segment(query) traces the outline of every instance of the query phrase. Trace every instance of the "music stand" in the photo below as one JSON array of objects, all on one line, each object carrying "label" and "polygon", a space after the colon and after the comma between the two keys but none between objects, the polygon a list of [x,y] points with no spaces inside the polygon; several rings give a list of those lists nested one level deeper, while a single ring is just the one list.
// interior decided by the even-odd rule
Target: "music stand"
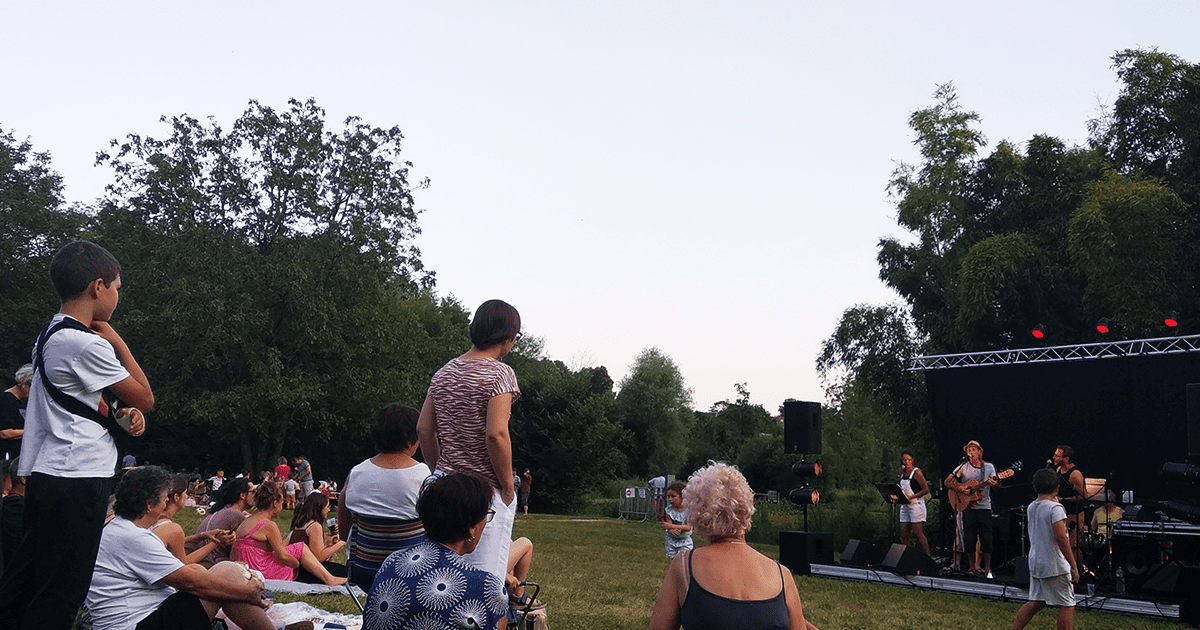
[{"label": "music stand", "polygon": [[878,483],[874,484],[884,501],[890,504],[891,519],[890,520],[891,524],[889,528],[890,534],[890,542],[895,544],[895,530],[896,514],[895,510],[897,505],[908,505],[910,502],[901,489],[898,483]]}]

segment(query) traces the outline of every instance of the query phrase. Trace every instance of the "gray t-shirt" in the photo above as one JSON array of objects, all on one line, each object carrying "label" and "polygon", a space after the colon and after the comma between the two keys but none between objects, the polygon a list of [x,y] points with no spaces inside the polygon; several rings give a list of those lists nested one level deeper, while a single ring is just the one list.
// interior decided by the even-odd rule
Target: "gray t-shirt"
[{"label": "gray t-shirt", "polygon": [[1031,546],[1028,558],[1031,577],[1044,578],[1070,573],[1070,564],[1063,555],[1056,542],[1053,525],[1059,521],[1064,521],[1067,517],[1065,509],[1058,501],[1036,500],[1028,505],[1028,527]]}]

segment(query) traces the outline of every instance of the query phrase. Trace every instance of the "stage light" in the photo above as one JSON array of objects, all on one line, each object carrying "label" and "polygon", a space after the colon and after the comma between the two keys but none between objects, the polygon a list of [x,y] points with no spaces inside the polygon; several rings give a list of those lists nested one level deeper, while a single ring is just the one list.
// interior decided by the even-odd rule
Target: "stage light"
[{"label": "stage light", "polygon": [[1031,331],[1031,333],[1034,338],[1041,339],[1045,336],[1045,328],[1044,324],[1038,323]]},{"label": "stage light", "polygon": [[1169,327],[1173,328],[1178,326],[1178,317],[1179,315],[1178,311],[1171,310],[1167,312],[1164,316],[1164,324]]},{"label": "stage light", "polygon": [[802,478],[813,477],[820,477],[823,470],[822,465],[818,462],[806,462],[802,461],[794,464],[791,469],[793,473]]},{"label": "stage light", "polygon": [[1166,462],[1161,469],[1161,474],[1165,477],[1169,478],[1191,480],[1200,480],[1200,466],[1196,466],[1185,463],[1178,463]]},{"label": "stage light", "polygon": [[1097,321],[1096,328],[1098,332],[1102,334],[1106,334],[1110,332],[1111,319],[1103,317]]},{"label": "stage light", "polygon": [[793,488],[788,495],[788,499],[795,504],[803,506],[810,505],[815,505],[819,503],[820,496],[818,490],[806,488]]}]

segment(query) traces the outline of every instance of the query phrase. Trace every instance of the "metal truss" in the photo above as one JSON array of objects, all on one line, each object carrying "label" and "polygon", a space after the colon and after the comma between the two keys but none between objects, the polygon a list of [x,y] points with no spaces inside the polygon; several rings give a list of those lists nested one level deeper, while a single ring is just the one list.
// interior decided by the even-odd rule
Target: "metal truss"
[{"label": "metal truss", "polygon": [[924,356],[914,357],[908,371],[924,371],[949,368],[989,365],[1009,365],[1084,360],[1117,357],[1186,353],[1200,351],[1200,335],[1094,343],[1063,346]]}]

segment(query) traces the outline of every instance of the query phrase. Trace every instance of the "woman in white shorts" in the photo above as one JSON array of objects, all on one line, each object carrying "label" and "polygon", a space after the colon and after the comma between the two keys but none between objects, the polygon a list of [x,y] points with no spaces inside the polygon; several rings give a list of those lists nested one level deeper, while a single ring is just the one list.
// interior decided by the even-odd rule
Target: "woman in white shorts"
[{"label": "woman in white shorts", "polygon": [[915,534],[919,546],[927,556],[930,552],[929,545],[923,530],[923,525],[926,520],[927,511],[924,497],[930,494],[929,486],[921,470],[916,467],[914,455],[906,449],[902,454],[902,467],[899,475],[900,479],[899,484],[910,504],[900,506],[901,542],[905,547],[909,545],[911,537]]}]

